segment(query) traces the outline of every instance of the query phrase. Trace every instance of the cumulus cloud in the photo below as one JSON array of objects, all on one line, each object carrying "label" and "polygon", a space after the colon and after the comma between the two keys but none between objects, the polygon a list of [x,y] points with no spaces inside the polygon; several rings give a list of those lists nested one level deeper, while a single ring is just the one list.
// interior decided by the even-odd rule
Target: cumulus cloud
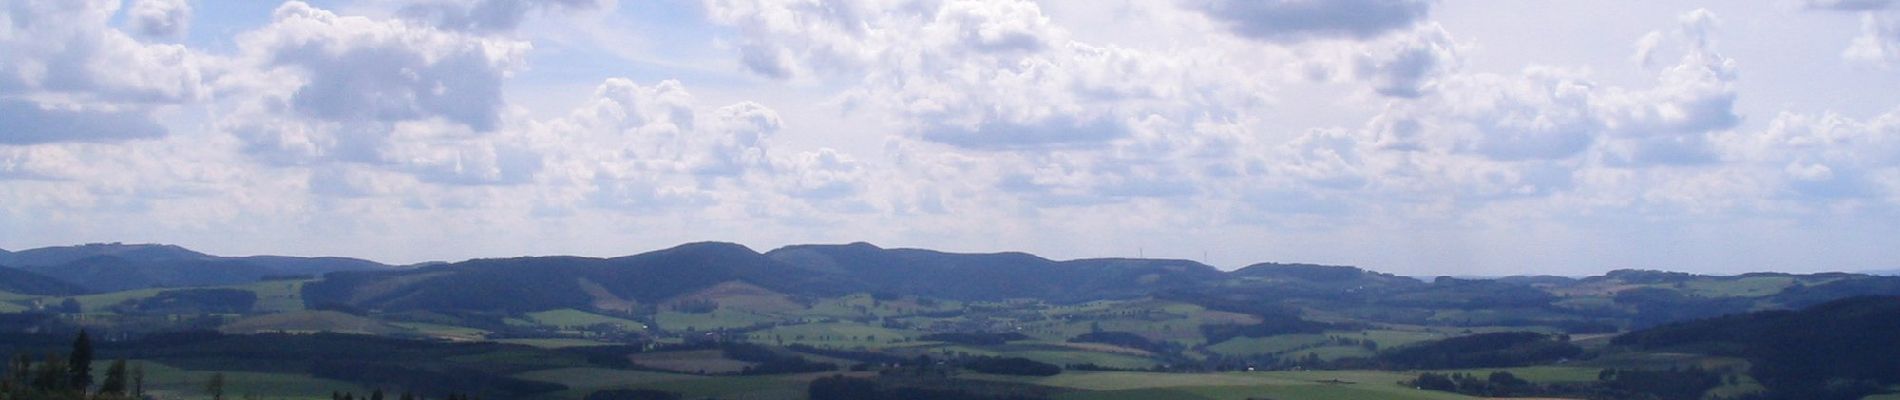
[{"label": "cumulus cloud", "polygon": [[1900,62],[1900,12],[1890,11],[1882,13],[1868,12],[1862,15],[1861,34],[1852,41],[1842,54],[1844,58],[1855,61],[1867,62],[1890,67]]},{"label": "cumulus cloud", "polygon": [[1336,1],[1280,0],[1249,1],[1239,0],[1191,0],[1184,3],[1190,7],[1203,12],[1212,18],[1227,24],[1233,33],[1254,39],[1275,42],[1293,42],[1328,38],[1367,39],[1409,27],[1426,17],[1430,9],[1430,2],[1415,0],[1350,0]]},{"label": "cumulus cloud", "polygon": [[188,29],[191,18],[191,8],[187,0],[135,0],[128,14],[128,20],[135,31],[144,36],[165,38],[182,36]]},{"label": "cumulus cloud", "polygon": [[1258,103],[1259,92],[1229,63],[1212,53],[1161,53],[1075,41],[1067,31],[1053,25],[1036,4],[1023,1],[982,1],[964,0],[909,2],[856,1],[816,2],[769,0],[708,0],[706,5],[713,20],[739,29],[739,59],[751,72],[774,78],[833,78],[857,84],[844,96],[847,108],[887,113],[902,122],[911,138],[971,149],[1010,150],[1089,147],[1132,137],[1139,122],[1160,117],[1182,125],[1210,115],[1232,115],[1232,108]]},{"label": "cumulus cloud", "polygon": [[0,9],[0,19],[9,20],[0,27],[0,74],[0,110],[10,129],[0,141],[13,144],[38,144],[74,141],[89,142],[158,137],[167,133],[149,115],[156,106],[194,102],[205,98],[203,56],[180,45],[143,43],[108,25],[120,4],[116,1],[38,1],[22,0]]},{"label": "cumulus cloud", "polygon": [[301,73],[302,81],[290,99],[292,107],[301,114],[322,120],[349,123],[372,122],[384,123],[438,117],[463,124],[478,131],[494,130],[502,103],[500,86],[503,78],[521,65],[527,43],[468,36],[392,20],[375,20],[365,17],[343,16],[299,2],[289,2],[275,10],[272,25],[240,38],[241,45],[271,67],[291,67]]},{"label": "cumulus cloud", "polygon": [[[1734,134],[1742,118],[1735,107],[1739,66],[1716,50],[1717,20],[1711,12],[1698,10],[1682,14],[1676,29],[1657,32],[1638,42],[1657,56],[1680,54],[1677,63],[1656,69],[1654,83],[1646,87],[1611,86],[1595,81],[1588,70],[1533,66],[1514,74],[1450,71],[1435,73],[1409,100],[1392,102],[1361,127],[1312,129],[1287,142],[1247,150],[1267,154],[1250,160],[1237,174],[1274,189],[1268,190],[1243,186],[1231,192],[1257,219],[1276,220],[1275,215],[1356,215],[1394,211],[1408,216],[1457,218],[1494,212],[1526,200],[1555,207],[1620,207],[1649,203],[1722,210],[1724,201],[1756,195],[1764,187],[1737,170],[1711,168],[1708,172],[1676,171],[1669,165],[1698,164],[1706,166],[1722,159],[1726,146],[1719,139]],[[1808,163],[1788,169],[1813,178],[1826,173]]]},{"label": "cumulus cloud", "polygon": [[470,35],[402,21],[340,15],[298,1],[278,6],[269,25],[238,37],[242,58],[235,62],[252,72],[236,76],[224,85],[240,101],[220,125],[243,143],[242,148],[258,160],[271,164],[320,166],[338,162],[383,166],[430,182],[454,184],[504,184],[525,182],[540,166],[540,157],[524,145],[518,133],[495,134],[501,126],[504,103],[501,89],[504,80],[521,66],[527,43]]},{"label": "cumulus cloud", "polygon": [[539,12],[592,9],[601,7],[602,0],[426,0],[407,5],[398,11],[399,15],[412,20],[421,21],[443,29],[487,33],[511,31],[520,25],[530,13]]},{"label": "cumulus cloud", "polygon": [[1860,35],[1854,38],[1842,53],[1843,58],[1852,61],[1870,63],[1884,67],[1891,67],[1900,61],[1900,1],[1888,0],[1807,0],[1802,3],[1809,9],[1826,11],[1859,13],[1861,17]]},{"label": "cumulus cloud", "polygon": [[1846,11],[1862,11],[1877,10],[1900,7],[1900,1],[1890,0],[1806,0],[1802,3],[1809,8]]},{"label": "cumulus cloud", "polygon": [[1455,69],[1458,63],[1457,46],[1448,32],[1436,24],[1429,24],[1411,35],[1403,35],[1388,43],[1379,44],[1360,53],[1353,59],[1354,73],[1371,83],[1374,91],[1382,95],[1405,98],[1416,98],[1425,93],[1438,77]]},{"label": "cumulus cloud", "polygon": [[611,78],[598,85],[591,99],[565,116],[538,125],[533,141],[550,156],[547,179],[574,183],[583,187],[579,198],[593,207],[627,211],[723,206],[754,201],[771,204],[779,198],[817,202],[855,202],[850,197],[861,192],[867,170],[854,158],[830,149],[783,154],[773,151],[772,140],[784,123],[776,111],[757,103],[743,102],[712,108],[702,106],[681,83],[669,80],[645,86],[625,78]]},{"label": "cumulus cloud", "polygon": [[0,46],[9,55],[0,61],[0,86],[15,94],[22,91],[84,96],[89,100],[112,103],[182,102],[200,99],[205,92],[202,86],[203,74],[198,55],[182,46],[142,43],[107,25],[120,6],[117,1],[103,0],[73,1],[43,1],[21,0],[0,11],[12,22],[3,26],[7,33],[0,36]]},{"label": "cumulus cloud", "polygon": [[165,135],[168,131],[142,112],[93,109],[74,109],[52,108],[29,101],[0,99],[0,126],[7,127],[0,130],[0,144],[35,144],[61,142],[93,142],[132,139],[152,138]]},{"label": "cumulus cloud", "polygon": [[1680,15],[1677,36],[1685,49],[1679,63],[1666,69],[1658,76],[1658,87],[1642,92],[1616,92],[1601,98],[1604,125],[1623,140],[1615,143],[1613,156],[1622,161],[1640,164],[1680,164],[1712,161],[1704,143],[1708,134],[1732,128],[1740,123],[1741,117],[1735,110],[1737,95],[1734,83],[1738,76],[1736,62],[1716,51],[1714,35],[1719,21],[1712,12],[1700,9]]},{"label": "cumulus cloud", "polygon": [[1826,199],[1876,198],[1900,195],[1886,187],[1884,180],[1900,172],[1900,108],[1868,119],[1857,119],[1830,113],[1821,115],[1785,113],[1778,116],[1761,132],[1739,132],[1722,135],[1715,139],[1726,161],[1743,165],[1759,165],[1795,194]]}]

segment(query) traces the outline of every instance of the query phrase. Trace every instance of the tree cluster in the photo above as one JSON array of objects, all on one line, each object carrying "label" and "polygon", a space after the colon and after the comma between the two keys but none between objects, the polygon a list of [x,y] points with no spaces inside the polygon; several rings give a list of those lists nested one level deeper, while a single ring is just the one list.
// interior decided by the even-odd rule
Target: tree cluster
[{"label": "tree cluster", "polygon": [[94,350],[89,335],[83,329],[75,336],[69,353],[65,355],[49,353],[36,363],[30,354],[18,354],[7,362],[5,375],[0,375],[0,400],[78,400],[95,399],[106,400],[143,398],[144,394],[144,372],[142,366],[136,365],[129,367],[125,359],[114,360],[106,370],[104,379],[95,383],[92,368]]}]

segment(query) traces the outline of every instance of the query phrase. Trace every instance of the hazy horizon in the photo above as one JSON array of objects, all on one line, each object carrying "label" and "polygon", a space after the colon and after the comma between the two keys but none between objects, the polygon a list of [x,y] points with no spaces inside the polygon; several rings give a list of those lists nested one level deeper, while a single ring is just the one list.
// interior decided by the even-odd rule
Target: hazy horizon
[{"label": "hazy horizon", "polygon": [[1623,267],[1703,273],[1864,271],[1900,268],[1900,44],[1900,2],[1815,0],[1534,3],[1385,0],[1315,2],[931,0],[461,0],[233,2],[170,0],[7,1],[0,14],[0,176],[0,248],[11,250],[101,242],[173,244],[217,255],[347,256],[394,264],[538,255],[620,256],[702,241],[734,242],[762,251],[791,244],[856,242],[957,252],[1021,251],[1053,259],[1132,257],[1190,259],[1229,270],[1257,262],[1335,264],[1410,276],[1589,275]]}]

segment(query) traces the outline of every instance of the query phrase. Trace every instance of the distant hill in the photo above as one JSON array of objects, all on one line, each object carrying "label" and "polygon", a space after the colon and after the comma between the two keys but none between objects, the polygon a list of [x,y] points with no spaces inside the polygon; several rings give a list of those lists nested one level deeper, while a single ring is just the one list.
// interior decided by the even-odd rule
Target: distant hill
[{"label": "distant hill", "polygon": [[580,308],[631,301],[652,304],[734,281],[788,295],[821,296],[868,292],[912,295],[955,300],[997,300],[1009,298],[1033,298],[1057,301],[1075,301],[1147,295],[1159,290],[1197,286],[1224,279],[1224,273],[1200,263],[1179,260],[1099,259],[1056,261],[1021,253],[963,254],[911,249],[884,249],[866,243],[792,246],[761,254],[743,246],[729,243],[694,243],[658,251],[617,258],[537,257],[474,260],[396,271],[339,272],[304,287],[305,301],[309,305],[341,304],[353,307],[388,310],[446,309],[532,311],[561,308]]},{"label": "distant hill", "polygon": [[78,285],[92,291],[113,291],[159,287],[207,286],[252,282],[264,277],[292,275],[317,275],[338,271],[388,269],[385,265],[365,260],[336,257],[291,257],[275,256],[221,257],[206,254],[173,245],[147,244],[97,243],[84,245],[49,247],[10,252],[0,257],[0,264]]},{"label": "distant hill", "polygon": [[60,265],[92,257],[109,256],[131,260],[152,261],[205,259],[212,256],[173,245],[151,244],[94,243],[81,245],[47,247],[17,251],[5,256],[1,263],[18,267],[39,267]]},{"label": "distant hill", "polygon": [[0,292],[6,292],[20,294],[66,296],[86,293],[88,291],[84,287],[54,278],[18,269],[0,266]]},{"label": "distant hill", "polygon": [[[1438,278],[1426,281],[1352,267],[1309,264],[1259,263],[1229,273],[1188,260],[1107,258],[1057,261],[1025,253],[954,253],[920,249],[888,249],[865,243],[787,246],[761,254],[738,244],[707,242],[623,257],[533,257],[473,260],[393,270],[377,269],[338,272],[303,287],[307,306],[340,305],[363,309],[393,311],[441,309],[518,312],[568,308],[624,311],[635,304],[655,305],[716,287],[754,287],[775,295],[819,297],[863,293],[971,301],[1025,298],[1065,303],[1150,296],[1196,304],[1215,310],[1278,318],[1297,316],[1299,308],[1345,310],[1357,318],[1416,324],[1434,323],[1435,310],[1509,310],[1505,312],[1460,315],[1457,323],[1520,326],[1556,326],[1575,333],[1609,332],[1756,309],[1805,306],[1853,295],[1900,294],[1900,278],[1845,274],[1707,276],[1663,271],[1621,270],[1597,277],[1513,277],[1489,279]],[[1605,303],[1556,303],[1567,296],[1597,296]]]},{"label": "distant hill", "polygon": [[1674,351],[1745,357],[1753,364],[1750,373],[1769,390],[1769,398],[1832,399],[1857,399],[1900,382],[1900,341],[1893,340],[1900,337],[1900,296],[1867,296],[1835,300],[1797,311],[1782,310],[1758,312],[1669,324],[1620,336],[1613,340],[1613,344],[1649,350]]},{"label": "distant hill", "polygon": [[782,293],[833,295],[847,292],[841,283],[826,280],[832,276],[808,271],[777,261],[739,245],[727,243],[694,243],[663,250],[618,258],[555,257],[533,257],[473,260],[397,271],[361,271],[332,273],[325,280],[304,286],[304,299],[310,305],[342,304],[353,307],[388,310],[422,310],[443,309],[533,311],[563,308],[585,308],[604,300],[628,299],[650,304],[731,281],[740,281]]},{"label": "distant hill", "polygon": [[1221,271],[1198,262],[1179,260],[1109,258],[1055,261],[1024,253],[961,254],[917,249],[886,249],[862,242],[843,245],[802,245],[785,247],[766,253],[767,257],[813,271],[836,275],[863,291],[906,294],[961,300],[996,300],[1008,298],[1037,298],[1058,301],[1076,301],[1145,295],[1160,290],[1201,285],[1226,278]]}]

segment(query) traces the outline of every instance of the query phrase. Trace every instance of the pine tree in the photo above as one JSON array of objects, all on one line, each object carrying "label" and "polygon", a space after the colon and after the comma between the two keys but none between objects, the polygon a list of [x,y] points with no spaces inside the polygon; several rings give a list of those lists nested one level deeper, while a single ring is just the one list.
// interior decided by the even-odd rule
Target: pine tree
[{"label": "pine tree", "polygon": [[68,365],[70,376],[68,382],[73,390],[83,393],[89,389],[93,381],[91,373],[91,365],[94,354],[93,347],[87,332],[82,329],[75,338],[72,347],[72,352],[69,357]]},{"label": "pine tree", "polygon": [[126,381],[127,377],[126,360],[122,358],[113,361],[108,368],[104,379],[99,386],[98,394],[102,397],[110,396],[113,397],[120,397],[124,395],[126,391]]},{"label": "pine tree", "polygon": [[62,391],[70,387],[68,380],[69,372],[64,360],[55,354],[48,353],[44,361],[36,368],[32,384],[33,389],[44,392]]},{"label": "pine tree", "polygon": [[214,373],[207,382],[205,389],[206,393],[211,396],[213,400],[223,400],[225,392],[225,376],[221,373]]},{"label": "pine tree", "polygon": [[24,389],[30,384],[33,378],[33,362],[31,356],[25,353],[19,353],[9,364],[7,377],[5,381],[11,384],[13,389]]},{"label": "pine tree", "polygon": [[137,399],[143,399],[145,395],[143,391],[143,386],[145,377],[145,373],[141,363],[133,365],[131,374],[132,382],[132,398]]},{"label": "pine tree", "polygon": [[369,396],[369,400],[384,400],[384,392],[379,388],[374,390]]}]

